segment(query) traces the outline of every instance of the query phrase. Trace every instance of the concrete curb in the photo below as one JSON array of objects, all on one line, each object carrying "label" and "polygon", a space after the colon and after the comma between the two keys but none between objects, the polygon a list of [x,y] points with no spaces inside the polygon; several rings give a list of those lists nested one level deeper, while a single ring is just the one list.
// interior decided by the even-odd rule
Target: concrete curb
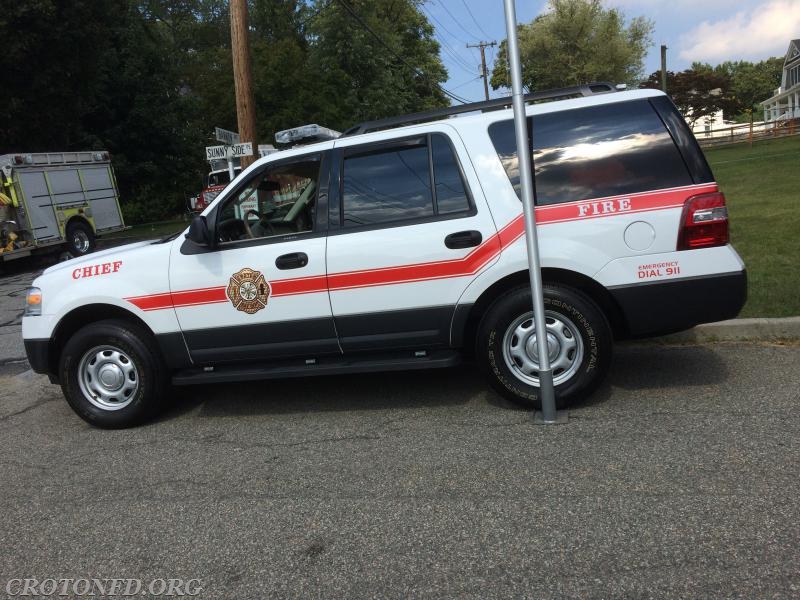
[{"label": "concrete curb", "polygon": [[800,340],[800,316],[783,318],[750,318],[736,319],[701,325],[687,331],[657,338],[660,342],[669,343],[709,342],[718,341],[757,341]]}]

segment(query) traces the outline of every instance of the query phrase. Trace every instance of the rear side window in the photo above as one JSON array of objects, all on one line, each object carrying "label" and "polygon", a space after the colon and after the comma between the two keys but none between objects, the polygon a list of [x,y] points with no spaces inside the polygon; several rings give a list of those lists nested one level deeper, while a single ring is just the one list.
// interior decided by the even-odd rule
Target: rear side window
[{"label": "rear side window", "polygon": [[[535,173],[536,204],[543,205],[598,198],[687,185],[691,185],[693,181],[676,146],[661,120],[647,101],[634,101],[572,110],[536,116],[533,120],[533,165]],[[515,191],[521,197],[518,162],[513,120],[493,123],[489,128],[489,135]]]},{"label": "rear side window", "polygon": [[471,206],[459,165],[447,138],[440,134],[433,134],[371,147],[349,149],[344,158],[342,177],[342,222],[344,227],[364,226],[453,215],[469,211]]}]

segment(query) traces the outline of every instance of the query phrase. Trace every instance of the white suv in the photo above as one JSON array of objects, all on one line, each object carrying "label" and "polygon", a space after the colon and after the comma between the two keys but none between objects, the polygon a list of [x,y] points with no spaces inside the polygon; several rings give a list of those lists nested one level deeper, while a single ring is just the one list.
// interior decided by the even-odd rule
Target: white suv
[{"label": "white suv", "polygon": [[[84,420],[101,427],[122,427],[142,422],[157,411],[168,386],[350,372],[446,367],[473,356],[495,389],[510,399],[531,406],[538,406],[537,328],[532,319],[512,112],[507,99],[363,124],[336,139],[271,154],[248,168],[190,226],[185,235],[124,246],[48,268],[29,291],[22,332],[31,367],[60,383],[70,405]],[[532,128],[537,210],[550,356],[559,406],[591,394],[610,368],[613,340],[662,334],[736,316],[747,298],[744,264],[729,243],[726,203],[692,134],[668,97],[655,90],[616,92],[604,85],[534,95],[526,110]]]}]

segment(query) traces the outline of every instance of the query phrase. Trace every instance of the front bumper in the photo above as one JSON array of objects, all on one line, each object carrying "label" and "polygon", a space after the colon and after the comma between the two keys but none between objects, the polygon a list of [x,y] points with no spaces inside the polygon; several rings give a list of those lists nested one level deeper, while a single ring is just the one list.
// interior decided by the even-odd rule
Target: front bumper
[{"label": "front bumper", "polygon": [[50,357],[50,351],[51,341],[48,339],[25,339],[24,345],[28,361],[32,370],[37,373],[46,374],[49,376],[51,382],[57,383],[57,375],[54,369],[51,368]]}]

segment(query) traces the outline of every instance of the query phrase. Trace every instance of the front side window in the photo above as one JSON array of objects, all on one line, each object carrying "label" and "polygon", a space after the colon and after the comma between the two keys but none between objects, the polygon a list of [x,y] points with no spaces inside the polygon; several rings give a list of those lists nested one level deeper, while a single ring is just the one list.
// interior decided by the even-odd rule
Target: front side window
[{"label": "front side window", "polygon": [[270,166],[255,175],[232,194],[218,210],[217,231],[220,241],[227,242],[307,232],[313,230],[319,167],[319,158],[315,156],[301,161]]},{"label": "front side window", "polygon": [[[693,182],[679,151],[658,115],[647,101],[634,101],[538,115],[533,118],[533,164],[535,175],[536,204],[542,205],[584,200],[687,185]],[[489,128],[489,135],[515,191],[520,197],[519,169],[513,120],[493,123]]]},{"label": "front side window", "polygon": [[348,151],[344,159],[342,178],[342,221],[344,227],[369,226],[408,220],[417,220],[470,211],[470,203],[459,165],[449,142],[443,134],[432,134],[417,138],[402,140],[394,144],[384,144],[366,149],[355,148]]}]

